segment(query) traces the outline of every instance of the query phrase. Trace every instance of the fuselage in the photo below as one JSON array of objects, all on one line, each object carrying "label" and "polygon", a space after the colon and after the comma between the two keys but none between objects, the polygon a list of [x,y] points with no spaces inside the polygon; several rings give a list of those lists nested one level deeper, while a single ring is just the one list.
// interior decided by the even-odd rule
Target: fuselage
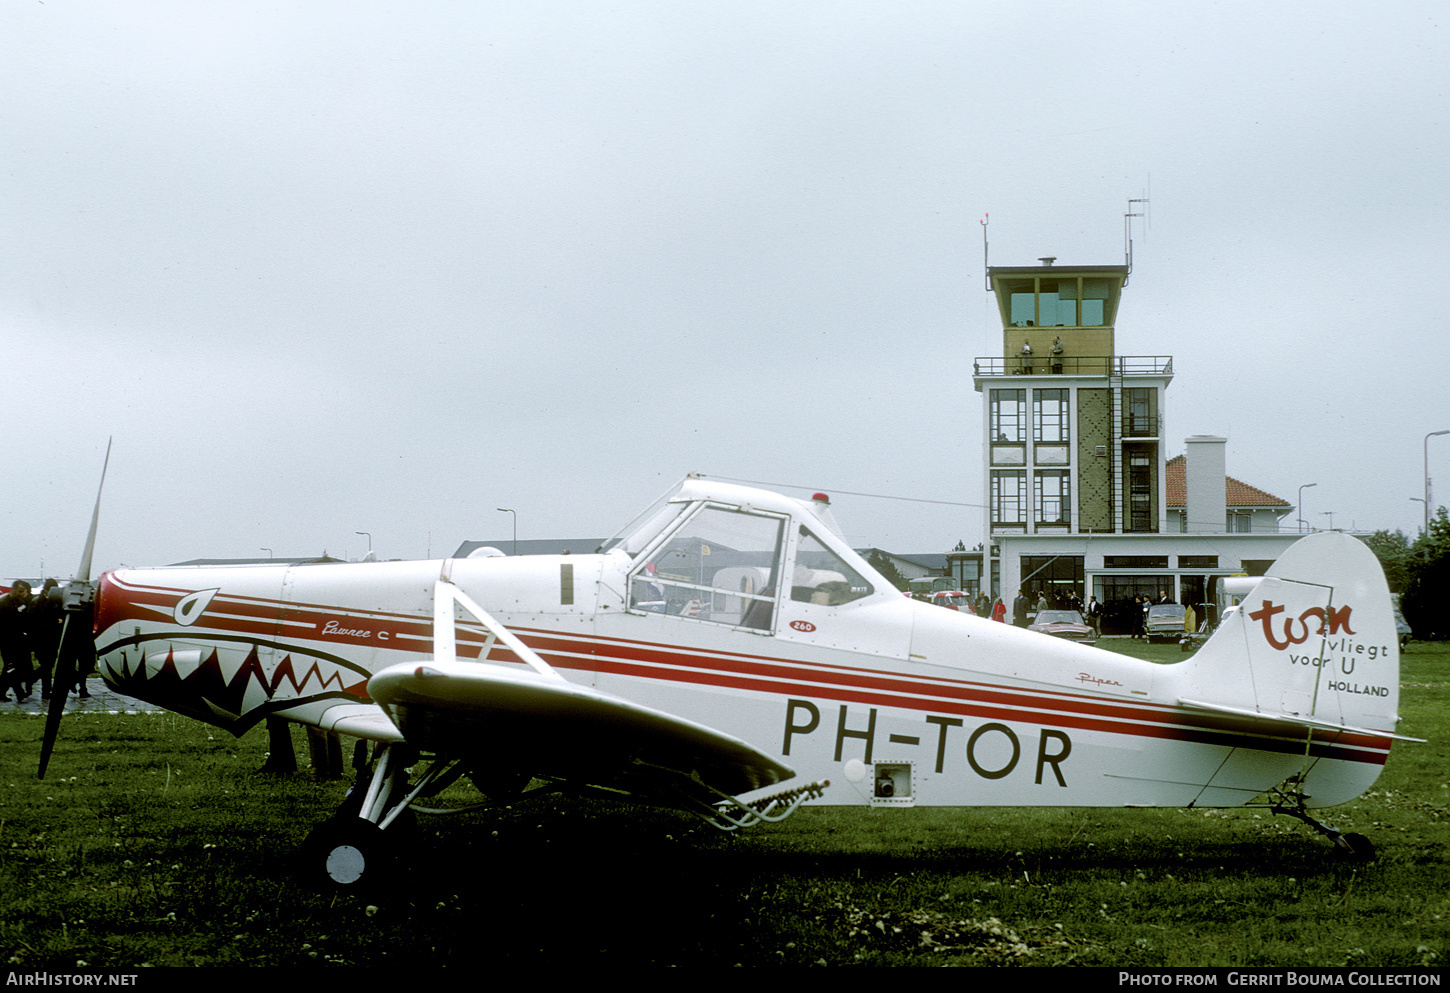
[{"label": "fuselage", "polygon": [[[1314,806],[1344,802],[1372,784],[1389,751],[1388,738],[1318,733],[1179,706],[1193,667],[1155,664],[906,599],[867,574],[869,592],[840,603],[786,594],[786,583],[752,584],[748,566],[736,566],[740,603],[725,606],[697,561],[661,581],[647,552],[619,548],[602,554],[343,564],[114,570],[102,578],[95,625],[100,672],[117,689],[241,734],[268,715],[319,724],[332,708],[367,706],[369,676],[391,665],[432,659],[433,583],[444,573],[567,679],[710,726],[752,743],[807,776],[834,784],[820,803],[873,805],[1237,806],[1312,767],[1315,775]],[[480,625],[459,623],[458,659],[519,665]],[[694,598],[681,607],[634,592],[645,578]],[[777,571],[801,570],[795,543],[782,541]],[[862,566],[832,539],[821,538],[854,570]]]}]

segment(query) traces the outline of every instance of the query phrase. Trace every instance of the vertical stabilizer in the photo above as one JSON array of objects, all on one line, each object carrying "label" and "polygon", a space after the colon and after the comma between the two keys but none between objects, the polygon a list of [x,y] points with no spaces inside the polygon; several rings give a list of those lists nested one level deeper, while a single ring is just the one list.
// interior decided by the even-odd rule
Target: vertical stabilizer
[{"label": "vertical stabilizer", "polygon": [[1335,531],[1309,535],[1292,545],[1186,666],[1179,689],[1182,703],[1301,722],[1308,727],[1394,732],[1398,718],[1399,659],[1397,631],[1385,576],[1374,554],[1360,540]]}]

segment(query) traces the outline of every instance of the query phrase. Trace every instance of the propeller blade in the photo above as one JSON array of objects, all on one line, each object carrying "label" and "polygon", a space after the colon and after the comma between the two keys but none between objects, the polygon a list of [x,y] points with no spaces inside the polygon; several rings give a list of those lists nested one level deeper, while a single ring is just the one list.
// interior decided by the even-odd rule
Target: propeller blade
[{"label": "propeller blade", "polygon": [[108,439],[108,445],[101,478],[87,540],[79,568],[74,579],[81,582],[89,582],[94,548],[98,527],[99,514],[101,503],[101,492],[103,488],[111,450],[112,439]]},{"label": "propeller blade", "polygon": [[65,711],[65,700],[69,695],[77,674],[90,672],[90,662],[96,653],[96,644],[91,637],[90,627],[96,612],[92,603],[83,603],[68,611],[61,629],[61,650],[55,654],[55,674],[51,678],[51,705],[45,713],[45,734],[41,739],[41,767],[35,777],[45,779],[45,768],[51,761],[51,753],[55,747],[55,737],[61,728],[61,716]]},{"label": "propeller blade", "polygon": [[[87,539],[77,574],[65,591],[65,614],[52,682],[52,696],[47,710],[37,777],[43,779],[57,738],[59,725],[70,689],[78,672],[88,672],[95,651],[93,636],[95,586],[90,580],[103,488],[113,440],[108,439],[107,451]],[[85,666],[78,666],[78,661],[84,661]]]},{"label": "propeller blade", "polygon": [[44,729],[37,779],[43,779],[57,738],[59,725],[71,686],[78,670],[77,662],[85,650],[94,651],[94,642],[88,629],[93,612],[88,603],[79,609],[68,609],[63,623],[61,640],[52,678],[52,690]]}]

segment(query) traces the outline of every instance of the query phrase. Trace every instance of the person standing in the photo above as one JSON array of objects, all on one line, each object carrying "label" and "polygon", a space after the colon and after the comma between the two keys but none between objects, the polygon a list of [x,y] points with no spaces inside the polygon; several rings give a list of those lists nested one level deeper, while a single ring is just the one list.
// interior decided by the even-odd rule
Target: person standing
[{"label": "person standing", "polygon": [[1091,626],[1096,637],[1101,637],[1101,614],[1102,610],[1101,605],[1096,599],[1095,595],[1090,597],[1086,610],[1089,625]]},{"label": "person standing", "polygon": [[997,597],[992,608],[991,616],[994,621],[1005,623],[1006,606],[1001,597]]},{"label": "person standing", "polygon": [[1030,601],[1023,590],[1019,590],[1013,604],[1013,625],[1025,628],[1028,624],[1028,614],[1031,606]]},{"label": "person standing", "polygon": [[63,628],[64,610],[61,593],[57,581],[53,578],[46,578],[42,590],[29,607],[29,633],[41,685],[41,700],[49,699],[52,689],[52,674],[57,657]]},{"label": "person standing", "polygon": [[31,650],[28,632],[28,610],[33,599],[30,585],[25,580],[16,580],[10,592],[0,597],[0,668],[0,700],[8,699],[8,690],[13,687],[17,702],[25,700],[29,696],[33,682],[33,673],[31,667]]}]

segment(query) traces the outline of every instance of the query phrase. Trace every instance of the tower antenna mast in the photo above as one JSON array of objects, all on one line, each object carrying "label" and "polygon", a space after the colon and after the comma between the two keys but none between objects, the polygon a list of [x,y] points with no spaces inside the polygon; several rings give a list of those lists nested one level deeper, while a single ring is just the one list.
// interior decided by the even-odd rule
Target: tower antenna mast
[{"label": "tower antenna mast", "polygon": [[1125,258],[1126,271],[1123,285],[1126,286],[1132,271],[1133,255],[1133,247],[1131,235],[1131,218],[1145,216],[1144,211],[1134,211],[1134,205],[1150,203],[1147,198],[1140,198],[1134,199],[1130,198],[1127,202],[1128,209],[1124,216]]},{"label": "tower antenna mast", "polygon": [[982,228],[984,259],[984,278],[985,288],[989,293],[992,289],[988,269],[988,246],[987,229],[989,221],[989,213],[984,212],[983,218],[979,222]]}]

